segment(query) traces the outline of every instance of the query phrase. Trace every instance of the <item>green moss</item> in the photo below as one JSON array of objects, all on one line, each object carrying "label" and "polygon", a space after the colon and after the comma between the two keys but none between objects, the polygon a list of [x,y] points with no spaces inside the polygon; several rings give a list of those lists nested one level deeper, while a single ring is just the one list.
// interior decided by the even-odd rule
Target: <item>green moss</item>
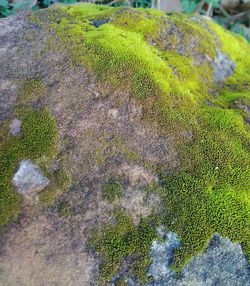
[{"label": "green moss", "polygon": [[47,207],[52,205],[61,193],[62,193],[68,189],[71,184],[71,177],[68,172],[64,169],[60,169],[54,173],[50,174],[51,181],[50,186],[46,188],[43,192],[41,192],[39,197],[41,202],[43,206]]},{"label": "green moss", "polygon": [[136,263],[130,266],[132,272],[139,278],[145,282],[146,277],[145,274],[147,266],[150,262],[150,249],[153,239],[157,238],[155,231],[155,226],[151,224],[149,220],[142,219],[138,227],[133,224],[131,218],[123,212],[119,211],[115,215],[116,223],[113,225],[107,226],[98,232],[93,232],[90,242],[91,246],[102,256],[101,277],[101,282],[105,285],[117,271],[124,257],[129,256],[133,254],[136,258]]},{"label": "green moss", "polygon": [[243,89],[247,87],[247,85],[249,89],[250,78],[249,69],[250,64],[249,47],[249,43],[242,37],[223,28],[222,26],[218,25],[211,21],[212,22],[207,22],[218,35],[221,42],[221,50],[225,53],[236,63],[236,67],[234,73],[227,79],[227,83],[242,87],[243,84]]},{"label": "green moss", "polygon": [[[183,170],[172,176],[165,177],[166,204],[167,216],[166,224],[180,235],[182,242],[182,247],[176,251],[174,264],[175,268],[179,270],[194,254],[204,249],[212,235],[217,232],[229,238],[233,241],[247,245],[250,237],[249,225],[250,221],[250,198],[249,194],[250,178],[250,157],[249,144],[250,136],[248,127],[244,123],[242,117],[232,110],[210,107],[206,107],[200,110],[200,119],[201,123],[199,127],[196,131],[196,138],[195,142],[186,146],[182,147],[182,161]],[[249,251],[246,246],[244,250]]]},{"label": "green moss", "polygon": [[[135,98],[144,102],[145,112],[147,106],[148,112],[147,119],[155,118],[159,121],[176,122],[179,131],[181,123],[185,127],[188,121],[195,119],[190,117],[191,110],[195,113],[197,103],[206,95],[212,76],[212,67],[204,64],[193,66],[191,59],[171,51],[162,51],[147,42],[156,38],[163,22],[167,20],[163,14],[141,10],[125,9],[122,14],[119,9],[100,10],[92,5],[84,5],[60,8],[67,16],[62,17],[59,24],[51,24],[70,53],[73,64],[83,63],[96,72],[100,80],[114,86],[119,90],[131,90]],[[113,20],[97,28],[92,25],[92,19],[111,19]],[[200,30],[200,38],[204,29],[190,20],[189,26]],[[186,71],[191,70],[195,71],[187,75]],[[210,50],[214,50],[213,46],[209,46]]]},{"label": "green moss", "polygon": [[16,114],[22,122],[22,127],[23,137],[13,137],[8,134],[8,122],[5,122],[3,131],[4,135],[0,141],[0,227],[6,224],[17,216],[20,207],[21,197],[13,188],[11,181],[18,164],[21,159],[30,159],[35,160],[41,157],[52,158],[57,151],[58,141],[58,137],[56,121],[49,111],[46,109],[38,111],[34,111],[30,109],[23,109],[16,111]]},{"label": "green moss", "polygon": [[73,212],[71,204],[67,201],[64,201],[60,203],[58,207],[58,213],[60,217],[67,217],[73,214]]},{"label": "green moss", "polygon": [[[166,210],[164,222],[168,228],[176,231],[182,240],[182,247],[175,252],[174,268],[179,269],[195,254],[204,249],[213,233],[218,232],[243,245],[245,253],[249,254],[249,219],[250,157],[249,150],[250,134],[249,127],[244,123],[242,114],[231,104],[236,98],[249,98],[249,81],[250,60],[249,47],[246,41],[209,21],[192,19],[182,15],[165,16],[160,12],[153,11],[113,8],[82,4],[84,5],[58,7],[61,14],[59,23],[51,18],[50,26],[55,30],[63,49],[67,50],[74,65],[83,64],[97,75],[100,82],[107,84],[118,91],[127,91],[143,105],[143,119],[154,120],[176,140],[181,162],[180,169],[171,175],[163,174],[165,186],[161,192],[165,198]],[[134,253],[145,254],[138,256],[139,278],[149,261],[149,242],[153,236],[145,242],[137,239],[141,233],[127,218],[119,218],[116,225],[108,227],[104,232],[96,235],[92,244],[103,257],[102,275],[106,281],[116,272],[123,257]],[[236,63],[235,72],[226,80],[227,88],[223,90],[217,89],[218,95],[212,97],[208,92],[214,87],[212,66],[206,61],[202,62],[207,56],[214,60],[217,46]],[[105,19],[109,21],[97,28],[92,25],[93,19]],[[182,137],[188,132],[193,134],[193,141],[187,144]],[[164,30],[169,28],[173,33],[164,37]],[[185,56],[181,55],[178,48],[184,48]],[[207,106],[209,101],[213,106]],[[137,269],[134,264],[133,271]],[[192,46],[190,49],[190,37]]]},{"label": "green moss", "polygon": [[110,202],[112,202],[117,199],[122,197],[123,196],[122,187],[119,181],[112,179],[110,180],[102,186],[102,194],[105,199]]}]

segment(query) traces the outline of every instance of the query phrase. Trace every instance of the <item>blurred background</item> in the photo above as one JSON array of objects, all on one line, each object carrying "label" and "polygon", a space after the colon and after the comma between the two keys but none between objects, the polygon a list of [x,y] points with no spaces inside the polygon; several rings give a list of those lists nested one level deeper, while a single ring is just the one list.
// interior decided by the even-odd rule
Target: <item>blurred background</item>
[{"label": "blurred background", "polygon": [[0,0],[0,17],[5,17],[16,13],[23,10],[34,10],[46,8],[51,5],[58,3],[71,4],[79,2],[87,2],[105,5],[115,6],[128,6],[140,8],[154,8],[162,10],[167,13],[180,12],[189,14],[198,13],[211,18],[226,28],[235,32],[243,36],[250,42],[250,0]]}]

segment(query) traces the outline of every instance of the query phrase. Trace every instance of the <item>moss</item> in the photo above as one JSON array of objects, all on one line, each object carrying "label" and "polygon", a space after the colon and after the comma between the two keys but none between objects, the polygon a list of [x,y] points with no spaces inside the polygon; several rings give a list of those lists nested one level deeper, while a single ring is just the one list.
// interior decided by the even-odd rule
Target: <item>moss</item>
[{"label": "moss", "polygon": [[43,157],[50,158],[54,156],[57,151],[58,141],[58,137],[56,121],[49,111],[46,109],[38,111],[34,111],[30,109],[23,109],[16,111],[16,114],[22,122],[22,127],[23,137],[11,137],[8,133],[8,122],[5,123],[4,134],[0,141],[0,226],[6,225],[10,221],[16,217],[20,208],[21,197],[13,188],[11,181],[18,164],[21,159],[29,159],[36,160],[43,156]]},{"label": "moss", "polygon": [[[245,253],[249,254],[249,171],[250,161],[249,147],[250,137],[249,128],[243,121],[242,114],[230,105],[234,100],[243,96],[249,97],[249,77],[250,61],[249,46],[246,41],[209,21],[197,20],[181,15],[166,16],[159,12],[154,11],[113,8],[83,4],[58,8],[61,13],[60,22],[51,19],[50,25],[55,30],[63,48],[66,48],[74,65],[83,64],[97,75],[98,79],[119,91],[127,91],[143,105],[143,119],[154,120],[171,135],[175,138],[181,161],[180,169],[171,175],[163,174],[164,187],[161,191],[165,198],[166,211],[164,222],[168,228],[174,230],[182,237],[182,247],[175,252],[174,268],[179,269],[195,254],[204,248],[215,231],[243,244]],[[145,257],[138,255],[139,278],[149,261],[149,240],[137,240],[141,232],[126,218],[118,218],[116,226],[111,226],[101,234],[96,235],[92,244],[103,257],[102,275],[107,281],[116,272],[123,257],[132,253],[143,253]],[[236,70],[226,81],[227,89],[222,90],[213,86],[213,71],[205,56],[215,59],[217,46],[236,63]],[[105,19],[109,21],[97,28],[92,25],[92,19]],[[188,132],[194,134],[192,142],[184,142],[183,135]],[[161,41],[167,27],[174,32]],[[209,93],[211,88],[217,89],[218,95],[213,97]],[[184,48],[185,56],[179,51],[180,46]],[[206,106],[209,101],[213,106]],[[136,272],[136,265],[132,270]]]},{"label": "moss", "polygon": [[102,186],[102,194],[105,199],[110,202],[112,202],[117,199],[122,197],[123,196],[122,187],[119,181],[117,180],[112,179],[110,180]]},{"label": "moss", "polygon": [[[182,243],[182,247],[176,251],[174,265],[176,269],[180,270],[185,263],[196,253],[200,252],[207,244],[212,235],[217,232],[229,238],[233,241],[246,245],[250,237],[249,227],[250,219],[249,191],[250,181],[250,152],[248,147],[250,136],[248,127],[244,123],[242,117],[232,110],[210,107],[204,107],[200,112],[200,118],[201,124],[196,132],[196,139],[194,143],[182,147],[182,161],[183,170],[172,176],[165,177],[167,219],[166,224],[181,236]],[[249,251],[246,246],[246,251]]]},{"label": "moss", "polygon": [[68,172],[64,169],[61,169],[57,171],[51,174],[50,173],[51,182],[50,186],[46,188],[43,192],[40,193],[39,199],[43,206],[47,207],[52,205],[59,196],[62,193],[68,189],[71,184],[71,177]]},{"label": "moss", "polygon": [[[156,120],[165,128],[171,127],[171,131],[178,134],[190,128],[190,124],[195,121],[197,106],[207,95],[212,81],[212,66],[207,64],[206,62],[194,65],[190,51],[188,38],[184,44],[188,56],[179,55],[176,51],[163,49],[158,41],[162,29],[166,29],[166,25],[176,25],[180,31],[173,35],[177,39],[193,34],[201,40],[195,47],[197,54],[210,54],[211,59],[215,57],[215,36],[203,22],[203,26],[199,23],[184,16],[176,16],[166,17],[163,13],[152,10],[140,9],[136,10],[128,8],[120,9],[115,9],[87,4],[73,6],[64,6],[57,9],[63,13],[60,18],[60,23],[51,23],[63,45],[69,52],[73,64],[82,63],[95,71],[101,81],[120,90],[131,91],[134,97],[144,102],[144,118],[148,120]],[[93,19],[105,19],[109,21],[97,28],[92,25]],[[152,45],[155,40],[156,44]]]},{"label": "moss", "polygon": [[130,265],[131,271],[139,278],[145,282],[146,277],[145,275],[146,269],[151,260],[149,252],[152,242],[157,236],[155,230],[155,226],[151,224],[150,220],[142,219],[138,227],[133,224],[131,218],[125,213],[119,210],[115,215],[116,224],[108,226],[98,232],[97,231],[93,233],[89,244],[102,256],[101,277],[101,283],[106,284],[116,272],[121,265],[122,259],[127,256],[133,255],[136,256],[136,262],[134,265]]},{"label": "moss", "polygon": [[33,79],[28,79],[24,81],[21,87],[19,94],[18,103],[21,104],[27,104],[31,103],[41,96],[46,92],[46,86],[42,80],[43,79],[37,78],[31,78]]},{"label": "moss", "polygon": [[221,42],[221,50],[225,53],[236,63],[236,67],[234,73],[227,79],[227,83],[242,87],[243,85],[243,89],[250,86],[250,78],[249,69],[250,63],[249,48],[249,44],[246,39],[221,27],[223,26],[218,25],[211,21],[212,22],[207,22],[217,34]]},{"label": "moss", "polygon": [[65,201],[61,202],[58,206],[58,213],[60,217],[67,217],[73,214],[73,212],[71,204],[67,201]]}]

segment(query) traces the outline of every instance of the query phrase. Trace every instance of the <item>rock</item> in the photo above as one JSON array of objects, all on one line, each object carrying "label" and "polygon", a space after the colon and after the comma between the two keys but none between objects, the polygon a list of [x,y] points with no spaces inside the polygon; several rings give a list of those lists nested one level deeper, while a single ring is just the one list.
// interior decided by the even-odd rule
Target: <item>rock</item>
[{"label": "rock", "polygon": [[91,21],[95,28],[96,27],[97,28],[103,25],[104,24],[108,23],[110,20],[108,19],[96,19],[94,20],[95,19],[91,20]]},{"label": "rock", "polygon": [[[151,252],[152,260],[153,260],[149,268],[148,275],[154,277],[154,284],[152,285],[166,285],[163,283],[168,283],[175,275],[174,271],[171,268],[171,264],[173,256],[174,251],[180,246],[180,241],[178,238],[177,234],[170,231],[163,235],[164,241],[154,241],[151,248]],[[160,234],[162,234],[162,230],[160,230]]]},{"label": "rock", "polygon": [[23,195],[28,194],[32,194],[38,192],[42,190],[49,185],[50,182],[49,179],[42,175],[41,171],[38,166],[34,164],[29,160],[22,160],[19,166],[17,171],[14,175],[12,182],[18,192]]},{"label": "rock", "polygon": [[214,79],[216,82],[220,82],[222,81],[233,73],[235,68],[235,64],[229,57],[229,56],[224,53],[222,53],[218,48],[216,51],[217,55],[213,63],[213,73]]},{"label": "rock", "polygon": [[19,119],[15,118],[14,118],[11,123],[9,127],[9,133],[13,136],[20,135],[21,133],[21,121]]},{"label": "rock", "polygon": [[206,250],[202,254],[195,256],[191,260],[178,275],[171,269],[171,260],[175,249],[181,245],[180,241],[177,238],[176,234],[169,232],[166,235],[165,241],[154,241],[151,249],[151,253],[153,261],[147,274],[154,277],[154,282],[147,285],[162,286],[162,285],[169,286],[180,286],[186,285],[195,286],[228,285],[250,285],[250,271],[248,263],[240,245],[236,243],[232,243],[229,239],[224,238],[217,234],[213,236]]},{"label": "rock", "polygon": [[[158,218],[172,228],[163,231],[163,241],[154,242],[151,250],[153,257],[150,274],[156,277],[156,285],[166,285],[164,278],[168,278],[172,285],[208,285],[209,278],[215,284],[216,262],[222,270],[216,277],[226,285],[225,263],[220,255],[216,256],[214,265],[206,261],[210,256],[204,252],[189,263],[182,273],[186,280],[181,280],[170,268],[173,252],[179,245],[178,237],[183,237],[188,222],[187,243],[198,243],[184,249],[183,260],[198,253],[193,250],[206,248],[207,233],[203,234],[202,229],[217,231],[223,229],[223,233],[242,238],[241,243],[247,244],[246,220],[240,220],[248,215],[243,207],[246,194],[235,194],[242,189],[247,190],[249,135],[240,116],[248,110],[235,112],[235,107],[227,104],[232,99],[248,96],[250,77],[248,72],[250,67],[249,45],[244,40],[202,17],[191,17],[174,13],[168,16],[163,12],[150,9],[115,8],[90,4],[54,5],[50,8],[28,13],[22,13],[0,20],[0,131],[3,125],[5,134],[19,134],[23,128],[22,136],[3,138],[0,133],[0,160],[0,177],[0,202],[4,201],[5,209],[16,210],[9,214],[7,223],[12,222],[21,213],[20,219],[6,227],[6,235],[0,234],[0,258],[4,267],[0,274],[2,285],[67,285],[94,286],[99,284],[100,272],[106,269],[104,285],[108,285],[113,276],[120,277],[131,274],[131,280],[139,285],[134,266],[150,253],[151,239],[146,238],[147,245],[130,250],[130,233],[140,235],[142,218],[154,236]],[[112,231],[115,239],[102,241],[103,252],[98,255],[88,249],[87,242],[96,227],[102,240],[105,231],[116,224],[116,210],[121,210],[129,217],[128,232],[118,234]],[[117,179],[121,183],[123,196],[111,203],[107,202],[103,196],[102,187],[107,181]],[[43,162],[51,173],[51,187],[37,196],[37,204],[23,205],[19,194],[31,197],[49,185],[49,181],[34,162]],[[101,254],[117,248],[108,242],[123,246],[111,270],[108,264],[100,267],[101,261],[109,261]],[[72,213],[66,218],[59,217],[56,205],[64,202],[72,205]],[[216,213],[211,220],[199,219],[210,212],[210,206]],[[43,110],[47,110],[54,123],[48,125]],[[42,199],[51,199],[52,207],[44,207]],[[243,262],[234,268],[240,272],[246,269]],[[20,118],[21,122],[14,120],[9,127],[9,118]],[[46,145],[42,135],[52,139]],[[67,183],[67,174],[72,175],[72,182]],[[224,88],[232,97],[225,99]],[[243,255],[236,246],[232,252]],[[224,194],[229,206],[221,208],[221,204],[225,205]],[[21,164],[14,175],[17,160]],[[4,177],[7,188],[3,188],[1,182]],[[212,273],[205,273],[204,266],[210,269]],[[6,215],[0,209],[0,219]],[[52,133],[46,126],[54,126]],[[204,186],[214,187],[209,192]],[[118,263],[126,261],[124,268]],[[15,188],[9,187],[11,179]],[[227,220],[234,213],[235,219]],[[245,280],[234,280],[235,284]],[[35,118],[41,118],[43,125]],[[7,169],[6,176],[1,171]],[[54,198],[54,190],[59,192]],[[240,45],[241,53],[236,50]],[[35,158],[32,163],[28,158]]]}]

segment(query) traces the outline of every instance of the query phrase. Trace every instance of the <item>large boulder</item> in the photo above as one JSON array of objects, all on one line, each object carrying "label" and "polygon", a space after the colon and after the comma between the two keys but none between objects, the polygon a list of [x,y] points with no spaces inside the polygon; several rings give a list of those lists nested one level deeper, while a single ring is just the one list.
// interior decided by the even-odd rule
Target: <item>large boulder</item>
[{"label": "large boulder", "polygon": [[[250,251],[250,233],[249,229],[250,211],[249,199],[250,179],[250,131],[249,127],[250,65],[249,44],[241,37],[225,30],[210,20],[197,16],[188,17],[181,14],[166,14],[153,9],[114,8],[89,4],[56,6],[35,12],[23,13],[0,20],[0,228],[1,261],[0,281],[5,285],[156,285],[167,285],[170,275],[174,285],[184,285],[188,281],[199,281],[194,285],[212,285],[218,281],[223,285],[245,285],[249,278],[248,260]],[[178,238],[178,244],[161,241],[159,227]],[[22,194],[28,189],[37,195],[37,203],[26,205]],[[166,276],[150,270],[157,268],[157,262],[167,261]],[[225,264],[222,257],[230,245],[230,253]],[[219,247],[210,247],[217,238]],[[156,256],[158,244],[161,256]],[[214,259],[216,267],[209,262]],[[237,263],[235,270],[230,269]]]}]

